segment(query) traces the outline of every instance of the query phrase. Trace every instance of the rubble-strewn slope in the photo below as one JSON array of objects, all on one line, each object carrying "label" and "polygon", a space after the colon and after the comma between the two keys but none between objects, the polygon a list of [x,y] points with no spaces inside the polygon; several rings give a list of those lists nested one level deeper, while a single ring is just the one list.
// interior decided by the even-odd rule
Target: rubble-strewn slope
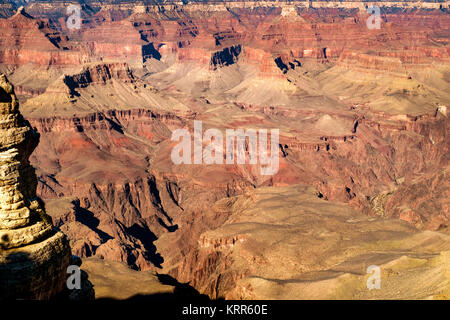
[{"label": "rubble-strewn slope", "polygon": [[[326,201],[318,198],[314,188],[303,186],[260,188],[238,197],[218,201],[211,210],[230,211],[229,217],[225,223],[218,228],[204,233],[199,238],[197,250],[191,253],[179,267],[179,277],[181,281],[190,281],[197,288],[215,298],[222,297],[230,299],[408,299],[449,298],[450,290],[450,239],[448,235],[430,231],[418,232],[403,222],[362,216],[344,204]],[[381,270],[381,289],[369,290],[366,283],[370,275],[365,272],[369,266],[379,266]]]}]

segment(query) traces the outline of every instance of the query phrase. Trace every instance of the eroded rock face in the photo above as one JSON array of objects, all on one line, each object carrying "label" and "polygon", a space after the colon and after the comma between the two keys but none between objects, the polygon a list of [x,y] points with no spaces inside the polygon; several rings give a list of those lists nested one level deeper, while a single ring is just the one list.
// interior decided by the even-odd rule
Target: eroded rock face
[{"label": "eroded rock face", "polygon": [[[217,212],[229,212],[229,216],[225,223],[216,229],[205,232],[199,237],[198,246],[178,267],[178,281],[183,282],[189,281],[198,290],[213,298],[240,299],[448,299],[450,291],[449,262],[450,244],[448,235],[433,231],[418,231],[405,222],[363,216],[344,204],[316,198],[314,188],[300,185],[285,187],[266,187],[252,190],[241,196],[218,200],[210,210]],[[369,265],[380,266],[382,284],[380,290],[367,290],[366,283],[367,278],[366,271]]]},{"label": "eroded rock face", "polygon": [[[38,171],[38,195],[46,200],[46,211],[69,238],[73,252],[77,255],[124,262],[135,269],[163,271],[213,297],[250,298],[274,297],[289,298],[290,289],[279,296],[257,288],[260,284],[279,289],[289,275],[293,280],[294,292],[302,293],[295,281],[304,280],[294,267],[301,265],[303,272],[329,272],[332,266],[320,264],[331,255],[327,248],[342,242],[342,248],[332,253],[344,264],[346,244],[359,240],[359,230],[353,222],[337,221],[332,214],[337,201],[348,203],[349,220],[356,210],[361,217],[392,218],[393,233],[402,232],[413,235],[413,227],[440,233],[449,231],[448,191],[448,90],[449,58],[448,29],[450,18],[447,10],[406,9],[413,3],[406,3],[402,9],[386,8],[381,30],[369,30],[366,24],[368,15],[363,2],[335,2],[343,8],[322,8],[315,1],[312,8],[277,6],[273,8],[229,2],[219,10],[218,5],[190,5],[179,8],[164,6],[166,12],[154,10],[133,11],[135,3],[96,6],[94,11],[83,7],[83,26],[78,32],[69,32],[65,26],[66,14],[63,2],[38,1],[7,20],[0,20],[0,65],[15,84],[24,115],[41,134],[41,141],[30,161]],[[262,177],[257,166],[238,165],[176,166],[169,160],[173,144],[170,138],[172,130],[192,127],[193,119],[204,121],[204,128],[280,128],[280,171],[272,177]],[[329,200],[328,216],[315,220],[292,211],[289,215],[300,232],[308,225],[305,234],[293,232],[302,257],[294,251],[284,252],[293,265],[280,268],[282,276],[268,269],[264,259],[278,263],[281,259],[259,250],[243,248],[245,259],[230,260],[245,246],[266,248],[289,247],[292,239],[284,237],[287,223],[278,228],[268,228],[264,204],[257,204],[259,195],[246,191],[271,186],[277,188],[298,184],[313,186],[316,190],[273,191],[273,208],[267,214],[277,213],[289,203],[298,211],[302,206],[295,194],[308,191],[308,201],[321,208]],[[248,205],[264,213],[250,236],[232,223],[242,212],[241,222],[248,223],[252,212],[228,209],[229,199],[247,193],[256,200]],[[378,237],[385,234],[382,223],[363,222]],[[267,231],[280,236],[281,242],[259,241],[259,235]],[[448,249],[446,236],[434,241],[434,255],[442,241]],[[411,289],[406,285],[402,297],[427,297],[421,294],[410,295]],[[308,231],[321,235],[309,242]],[[263,277],[262,281],[251,283],[250,276]],[[228,237],[227,230],[236,230],[236,236]],[[368,297],[350,291],[351,297]],[[343,230],[331,230],[339,223]],[[422,241],[429,241],[426,231]],[[389,292],[381,297],[396,296]],[[440,277],[437,282],[448,284]]]},{"label": "eroded rock face", "polygon": [[19,105],[12,86],[4,75],[0,75],[0,299],[48,299],[59,293],[64,289],[66,281],[66,271],[71,259],[71,251],[65,235],[54,230],[50,217],[46,214],[43,206],[36,195],[37,179],[33,168],[30,164],[28,158],[37,145],[39,140],[38,134],[21,115],[18,109]]}]

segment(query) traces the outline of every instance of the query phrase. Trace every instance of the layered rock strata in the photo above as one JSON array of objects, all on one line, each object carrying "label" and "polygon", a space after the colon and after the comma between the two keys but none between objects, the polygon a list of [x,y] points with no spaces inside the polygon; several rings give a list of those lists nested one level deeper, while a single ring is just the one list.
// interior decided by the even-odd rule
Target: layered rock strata
[{"label": "layered rock strata", "polygon": [[50,217],[46,214],[43,205],[36,195],[37,179],[34,169],[30,164],[28,158],[39,142],[39,135],[22,116],[19,111],[19,105],[12,86],[4,75],[0,75],[0,299],[48,299],[62,292],[66,283],[66,270],[71,261],[71,251],[66,236],[53,228]]}]

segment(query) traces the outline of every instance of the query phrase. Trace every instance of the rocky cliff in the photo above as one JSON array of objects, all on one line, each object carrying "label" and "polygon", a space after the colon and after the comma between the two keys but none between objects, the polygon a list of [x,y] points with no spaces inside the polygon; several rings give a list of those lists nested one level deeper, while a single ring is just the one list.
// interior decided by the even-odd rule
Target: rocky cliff
[{"label": "rocky cliff", "polygon": [[68,240],[64,234],[53,227],[51,218],[45,212],[44,203],[36,196],[37,180],[34,168],[30,164],[28,158],[38,144],[39,135],[22,116],[18,110],[19,105],[12,86],[4,75],[0,74],[0,171],[0,299],[49,299],[57,296],[66,297],[70,296],[76,299],[93,298],[93,290],[87,278],[83,278],[83,289],[70,293],[66,287],[67,267],[74,262]]},{"label": "rocky cliff", "polygon": [[1,153],[0,210],[0,243],[1,247],[0,258],[0,298],[47,299],[59,293],[65,288],[67,268],[71,260],[71,252],[67,239],[64,234],[55,230],[52,225],[50,217],[45,213],[43,205],[36,196],[37,178],[28,160],[31,153],[37,146],[39,139],[38,133],[31,128],[28,122],[24,120],[18,109],[18,102],[11,85],[4,75],[0,75]]}]

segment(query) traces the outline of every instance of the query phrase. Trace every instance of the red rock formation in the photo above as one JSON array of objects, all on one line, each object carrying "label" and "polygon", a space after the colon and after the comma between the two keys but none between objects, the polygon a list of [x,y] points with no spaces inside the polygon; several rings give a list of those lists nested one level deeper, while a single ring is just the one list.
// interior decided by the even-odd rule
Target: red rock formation
[{"label": "red rock formation", "polygon": [[38,66],[51,66],[78,65],[81,61],[81,54],[63,50],[66,38],[54,30],[50,29],[50,26],[44,21],[35,19],[26,13],[23,8],[13,16],[8,19],[0,19],[0,33],[1,45],[0,62],[7,65],[20,66],[28,63],[32,63]]},{"label": "red rock formation", "polygon": [[[413,10],[398,14],[395,9],[385,11],[381,30],[368,30],[365,22],[368,16],[364,10],[298,8],[285,16],[280,8],[238,8],[205,13],[195,9],[158,11],[154,8],[137,12],[125,4],[121,9],[105,7],[97,13],[82,11],[86,19],[81,30],[71,33],[62,26],[62,6],[58,2],[54,13],[60,24],[51,25],[21,13],[7,20],[0,20],[3,27],[0,62],[19,79],[24,76],[18,70],[29,62],[46,67],[60,77],[44,90],[25,85],[21,93],[38,96],[25,103],[25,114],[42,135],[41,143],[31,161],[39,169],[39,194],[49,201],[49,210],[56,222],[69,236],[75,253],[126,262],[137,269],[145,270],[162,266],[170,274],[214,296],[219,282],[228,290],[246,276],[246,271],[227,271],[232,262],[232,247],[246,240],[245,234],[227,237],[208,237],[204,233],[223,225],[230,216],[229,203],[220,199],[246,194],[248,190],[268,186],[280,187],[303,183],[316,188],[316,196],[322,199],[347,203],[360,213],[404,220],[418,228],[444,230],[448,224],[447,186],[448,144],[446,137],[449,122],[444,105],[449,101],[445,69],[449,62],[448,35],[441,30],[449,25],[449,15],[439,10]],[[192,129],[194,119],[203,121],[205,128],[280,128],[279,171],[273,177],[261,176],[259,165],[174,165],[170,160],[172,130],[182,128]],[[56,70],[55,65],[71,66],[99,60],[74,70]],[[143,62],[147,65],[158,64],[155,69],[141,69]],[[42,3],[29,5],[37,14]],[[195,255],[207,246],[207,253]]]}]

